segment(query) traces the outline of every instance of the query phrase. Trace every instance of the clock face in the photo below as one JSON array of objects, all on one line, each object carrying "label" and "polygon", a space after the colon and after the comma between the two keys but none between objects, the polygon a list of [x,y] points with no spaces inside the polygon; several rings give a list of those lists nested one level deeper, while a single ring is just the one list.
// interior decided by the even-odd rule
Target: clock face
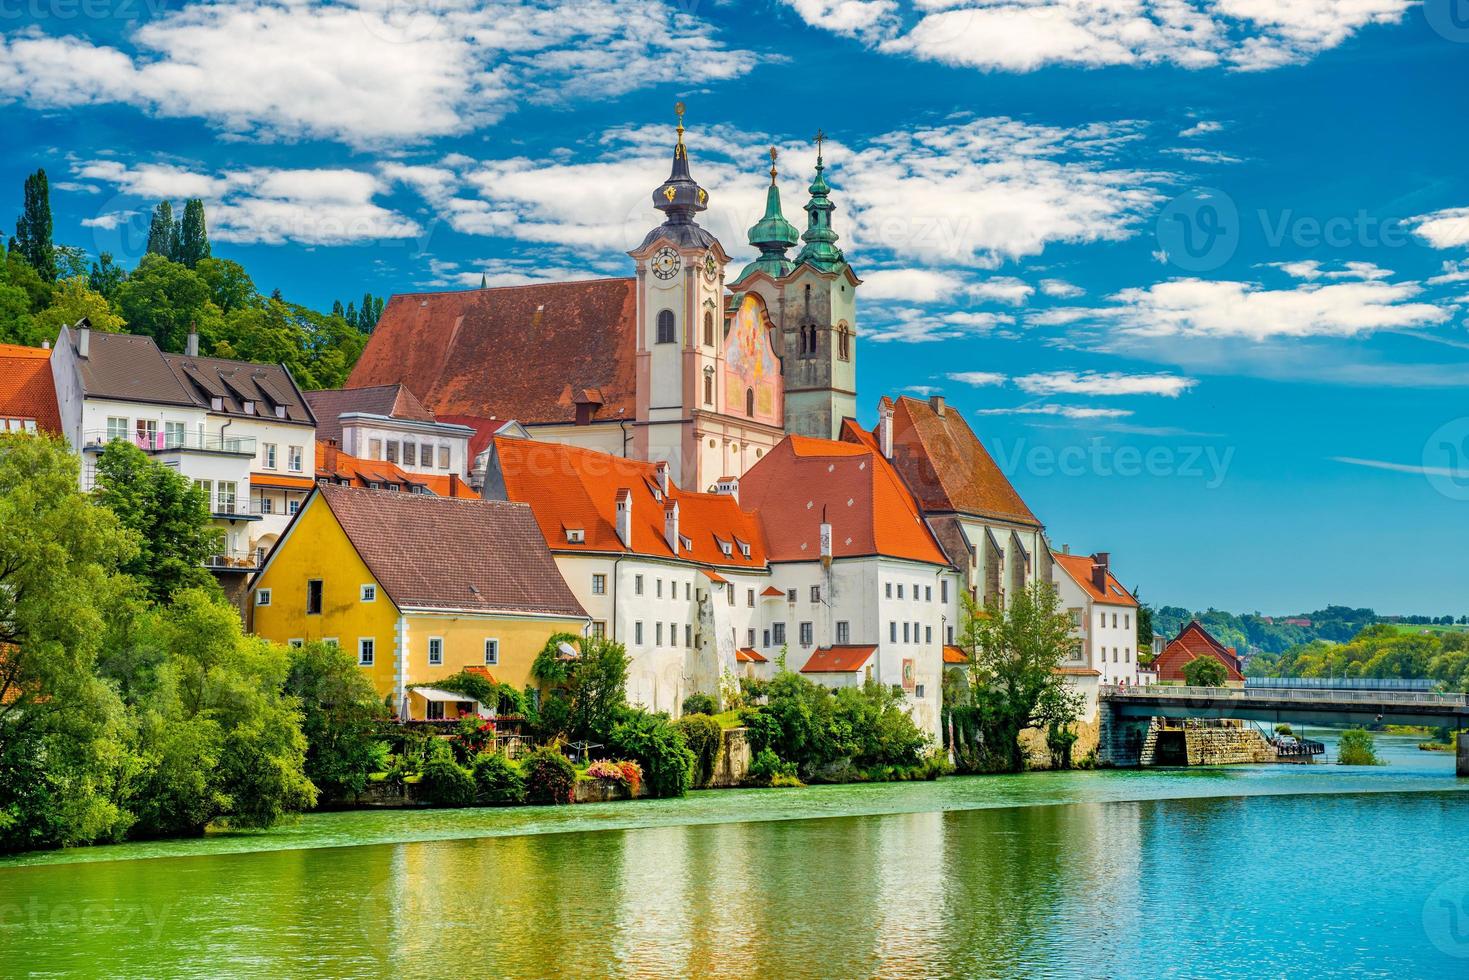
[{"label": "clock face", "polygon": [[665,280],[670,279],[678,273],[681,263],[680,256],[672,247],[664,246],[654,255],[651,263],[653,271],[658,278]]},{"label": "clock face", "polygon": [[711,283],[715,281],[718,273],[718,265],[712,253],[705,256],[703,269],[706,280]]}]

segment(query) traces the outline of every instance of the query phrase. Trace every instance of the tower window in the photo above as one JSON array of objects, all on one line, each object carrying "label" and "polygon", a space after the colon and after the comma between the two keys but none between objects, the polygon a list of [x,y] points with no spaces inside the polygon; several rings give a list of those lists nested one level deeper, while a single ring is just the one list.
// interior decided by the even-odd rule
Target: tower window
[{"label": "tower window", "polygon": [[714,401],[714,372],[712,368],[706,368],[704,374],[704,403],[707,405],[713,405]]},{"label": "tower window", "polygon": [[753,417],[755,413],[755,397],[753,388],[747,388],[745,395],[745,406],[747,417]]},{"label": "tower window", "polygon": [[838,354],[840,359],[845,361],[851,359],[851,348],[850,344],[851,336],[850,331],[847,325],[844,323],[840,325],[838,333]]},{"label": "tower window", "polygon": [[704,317],[704,345],[713,347],[715,342],[714,335],[714,323],[712,311],[706,311]]},{"label": "tower window", "polygon": [[675,320],[674,313],[670,310],[666,309],[659,312],[657,319],[656,332],[656,343],[675,343]]},{"label": "tower window", "polygon": [[808,282],[804,287],[804,298],[805,310],[809,315],[811,304],[811,286]]}]

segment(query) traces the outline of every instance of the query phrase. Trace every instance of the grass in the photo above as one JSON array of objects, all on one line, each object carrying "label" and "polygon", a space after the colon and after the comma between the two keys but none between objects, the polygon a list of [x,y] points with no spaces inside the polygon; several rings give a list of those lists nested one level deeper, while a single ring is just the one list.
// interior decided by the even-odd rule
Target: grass
[{"label": "grass", "polygon": [[1447,625],[1413,624],[1395,623],[1390,625],[1399,633],[1410,635],[1418,635],[1424,632],[1447,633],[1458,633],[1469,632],[1469,626],[1459,624]]},{"label": "grass", "polygon": [[730,729],[742,727],[739,710],[732,710],[717,714],[712,716],[714,720],[720,724],[721,728],[726,729]]}]

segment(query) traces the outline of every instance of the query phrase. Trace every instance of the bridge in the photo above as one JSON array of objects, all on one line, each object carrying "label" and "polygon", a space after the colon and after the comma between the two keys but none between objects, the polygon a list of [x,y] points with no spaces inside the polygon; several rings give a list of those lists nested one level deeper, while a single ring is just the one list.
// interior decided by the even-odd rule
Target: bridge
[{"label": "bridge", "polygon": [[1464,694],[1447,694],[1415,690],[1351,690],[1295,688],[1215,688],[1158,685],[1138,687],[1103,686],[1099,691],[1100,758],[1116,765],[1134,765],[1149,721],[1154,717],[1236,719],[1271,723],[1290,722],[1339,727],[1354,727],[1385,723],[1458,729],[1457,775],[1469,777],[1469,700]]}]

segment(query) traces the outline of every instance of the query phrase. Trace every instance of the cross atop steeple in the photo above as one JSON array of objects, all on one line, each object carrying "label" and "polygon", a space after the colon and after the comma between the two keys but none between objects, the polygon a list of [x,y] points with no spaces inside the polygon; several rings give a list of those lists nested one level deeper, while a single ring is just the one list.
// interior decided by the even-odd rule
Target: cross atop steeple
[{"label": "cross atop steeple", "polygon": [[815,138],[818,152],[818,167],[821,166],[822,146],[825,138],[823,129],[819,128]]},{"label": "cross atop steeple", "polygon": [[770,174],[771,178],[771,185],[775,187],[777,175],[777,170],[776,163],[778,156],[778,151],[776,147],[772,145],[769,149],[769,155],[771,162]]}]

